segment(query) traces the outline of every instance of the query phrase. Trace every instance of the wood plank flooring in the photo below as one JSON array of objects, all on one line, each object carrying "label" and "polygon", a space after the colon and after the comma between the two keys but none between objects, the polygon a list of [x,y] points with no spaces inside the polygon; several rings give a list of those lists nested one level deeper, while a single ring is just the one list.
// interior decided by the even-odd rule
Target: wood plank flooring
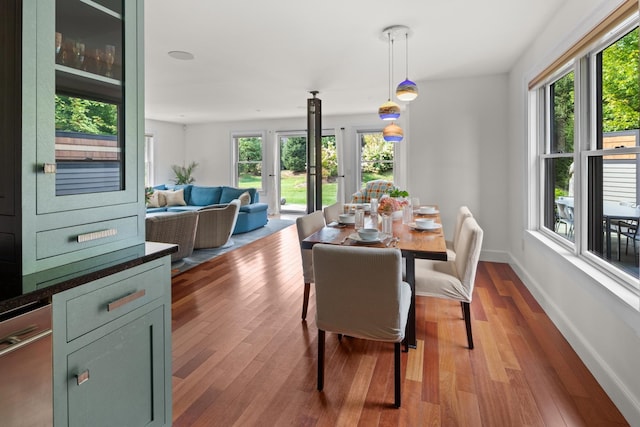
[{"label": "wood plank flooring", "polygon": [[478,269],[474,299],[471,305],[475,350],[468,350],[459,302],[417,297],[417,326],[418,348],[402,354],[402,408],[393,408],[393,345],[348,338],[339,342],[334,334],[327,334],[325,384],[322,394],[316,390],[317,334],[313,285],[307,322],[300,322],[303,287],[300,256],[295,225],[210,261],[173,278],[173,418],[175,427],[194,426],[613,426],[629,425],[508,265],[482,262]]}]

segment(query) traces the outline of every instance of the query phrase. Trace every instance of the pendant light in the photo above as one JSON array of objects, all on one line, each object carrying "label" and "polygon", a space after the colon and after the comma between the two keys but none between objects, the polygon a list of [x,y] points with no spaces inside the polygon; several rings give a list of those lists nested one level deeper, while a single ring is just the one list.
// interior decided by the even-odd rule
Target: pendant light
[{"label": "pendant light", "polygon": [[396,95],[399,100],[404,101],[411,101],[417,98],[418,94],[418,88],[416,84],[408,78],[409,72],[409,67],[408,63],[409,59],[408,46],[408,27],[405,33],[406,51],[405,49],[406,57],[406,76],[405,80],[401,82],[398,86],[396,90]]},{"label": "pendant light", "polygon": [[403,131],[400,126],[396,125],[395,122],[392,122],[383,129],[383,139],[388,142],[401,142],[403,138]]},{"label": "pendant light", "polygon": [[379,107],[378,111],[379,117],[383,120],[393,120],[397,119],[400,115],[400,106],[391,100],[392,92],[392,64],[393,44],[393,40],[391,36],[391,31],[388,31],[393,27],[390,27],[382,32],[387,34],[389,49],[389,96],[387,101]]}]

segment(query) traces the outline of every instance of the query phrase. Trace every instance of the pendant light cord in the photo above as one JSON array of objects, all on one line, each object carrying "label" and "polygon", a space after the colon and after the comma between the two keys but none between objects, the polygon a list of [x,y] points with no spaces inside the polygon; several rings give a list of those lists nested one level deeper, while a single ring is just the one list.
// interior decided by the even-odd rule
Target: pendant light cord
[{"label": "pendant light cord", "polygon": [[406,47],[405,51],[406,53],[406,79],[404,80],[408,80],[408,72],[409,64],[408,59],[409,61],[408,44],[408,32],[405,33]]},{"label": "pendant light cord", "polygon": [[392,50],[393,52],[392,45],[393,41],[392,40],[390,31],[386,34],[388,35],[389,55],[389,68],[388,72],[389,82],[389,92],[388,101],[391,101],[392,87]]}]

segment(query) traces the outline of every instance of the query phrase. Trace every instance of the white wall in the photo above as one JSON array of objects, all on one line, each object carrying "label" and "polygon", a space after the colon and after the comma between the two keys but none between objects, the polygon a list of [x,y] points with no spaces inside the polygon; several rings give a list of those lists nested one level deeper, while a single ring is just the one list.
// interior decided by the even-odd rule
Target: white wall
[{"label": "white wall", "polygon": [[154,139],[154,184],[170,183],[175,176],[171,168],[171,164],[182,165],[185,163],[185,134],[183,125],[152,120],[145,120],[145,133],[152,134]]},{"label": "white wall", "polygon": [[420,95],[410,106],[411,139],[409,143],[409,184],[411,194],[419,196],[422,203],[436,203],[440,205],[445,233],[451,238],[457,209],[462,205],[468,206],[484,230],[483,259],[506,261],[505,255],[507,246],[507,173],[508,169],[507,148],[507,75],[492,76],[427,82],[419,82]]},{"label": "white wall", "polygon": [[601,284],[613,285],[611,279],[586,266],[570,253],[553,251],[550,244],[536,233],[527,231],[527,215],[529,204],[526,197],[528,160],[526,133],[527,129],[527,81],[612,10],[620,2],[597,0],[567,0],[564,6],[552,19],[533,45],[522,56],[509,75],[509,104],[508,123],[509,127],[508,162],[508,222],[509,250],[513,258],[512,264],[527,286],[627,419],[633,425],[640,425],[640,358],[640,317],[637,296],[621,293],[630,303],[624,302]]}]

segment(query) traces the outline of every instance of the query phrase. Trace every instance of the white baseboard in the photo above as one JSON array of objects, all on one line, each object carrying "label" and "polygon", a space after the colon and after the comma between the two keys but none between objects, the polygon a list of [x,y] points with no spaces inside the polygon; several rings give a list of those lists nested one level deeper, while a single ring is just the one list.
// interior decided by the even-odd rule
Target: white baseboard
[{"label": "white baseboard", "polygon": [[632,426],[640,427],[640,401],[628,388],[625,383],[616,374],[607,361],[601,357],[570,319],[566,317],[549,296],[510,253],[506,253],[509,259],[508,263],[546,313],[593,375]]}]

